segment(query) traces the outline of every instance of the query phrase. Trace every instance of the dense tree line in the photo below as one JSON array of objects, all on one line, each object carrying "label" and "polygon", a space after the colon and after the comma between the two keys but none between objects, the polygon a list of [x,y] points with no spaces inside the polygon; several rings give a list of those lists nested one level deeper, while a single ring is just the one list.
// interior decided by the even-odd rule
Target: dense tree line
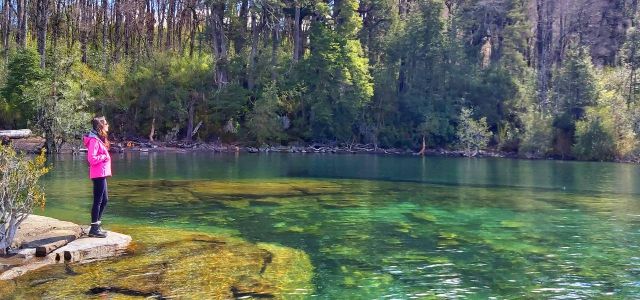
[{"label": "dense tree line", "polygon": [[332,1],[282,0],[3,0],[0,20],[2,44],[0,126],[7,128],[34,127],[45,133],[50,151],[77,138],[90,114],[105,114],[111,120],[113,135],[120,138],[145,137],[151,140],[173,140],[238,141],[251,144],[324,143],[367,143],[379,147],[403,147],[419,150],[421,145],[469,150],[487,147],[518,152],[524,156],[554,156],[585,159],[620,159],[638,156],[637,137],[640,127],[637,101],[640,96],[640,44],[638,0],[396,0],[336,0]]}]

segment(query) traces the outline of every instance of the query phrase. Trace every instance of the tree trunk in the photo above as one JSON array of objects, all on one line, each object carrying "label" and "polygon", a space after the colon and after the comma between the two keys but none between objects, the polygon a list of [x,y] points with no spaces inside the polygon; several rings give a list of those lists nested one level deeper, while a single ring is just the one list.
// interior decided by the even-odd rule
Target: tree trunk
[{"label": "tree trunk", "polygon": [[[179,0],[178,0],[176,8],[177,17],[177,23],[174,30],[174,36],[175,40],[177,43],[177,49],[178,53],[182,53],[183,51],[183,47],[182,30],[184,29],[185,19],[185,12],[183,8],[183,2]],[[188,24],[188,22],[185,23]]]},{"label": "tree trunk", "polygon": [[109,66],[108,58],[107,53],[107,47],[108,25],[108,4],[107,0],[102,0],[102,56],[104,72],[105,74],[108,72]]},{"label": "tree trunk", "polygon": [[224,19],[224,12],[225,6],[224,2],[214,2],[212,6],[211,16],[214,52],[216,57],[215,71],[216,73],[215,79],[216,83],[219,87],[224,86],[228,83],[227,58],[227,50],[223,25]]},{"label": "tree trunk", "polygon": [[422,147],[418,154],[424,156],[426,151],[426,144],[425,135],[422,135]]},{"label": "tree trunk", "polygon": [[192,136],[194,125],[195,101],[197,96],[198,96],[196,92],[192,92],[189,96],[188,111],[188,117],[187,130],[185,140],[190,141],[192,141]]},{"label": "tree trunk", "polygon": [[256,72],[255,68],[256,64],[256,60],[258,44],[259,34],[257,26],[257,15],[255,11],[252,11],[251,16],[251,29],[252,35],[251,46],[251,50],[249,60],[249,65],[247,77],[248,90],[253,90],[255,83]]},{"label": "tree trunk", "polygon": [[62,8],[61,8],[63,0],[55,0],[56,2],[55,10],[52,17],[51,31],[52,49],[55,55],[57,47],[57,42],[59,37],[61,28],[60,29],[61,19],[61,12]]},{"label": "tree trunk", "polygon": [[235,34],[234,45],[234,50],[235,54],[241,54],[245,46],[246,42],[247,27],[248,7],[248,0],[242,0],[238,19],[238,23]]},{"label": "tree trunk", "polygon": [[122,23],[121,0],[115,0],[114,3],[115,18],[113,47],[114,51],[114,58],[115,62],[120,62],[120,50],[121,46],[123,29],[122,27]]},{"label": "tree trunk", "polygon": [[124,45],[123,50],[123,54],[126,56],[130,54],[131,40],[131,28],[132,18],[130,13],[128,10],[123,12],[124,16],[122,17],[124,18],[123,23],[123,41]]},{"label": "tree trunk", "polygon": [[279,32],[277,24],[277,20],[274,20],[273,24],[272,25],[272,43],[271,64],[271,79],[274,81],[278,80],[277,79],[277,54],[279,43]]},{"label": "tree trunk", "polygon": [[166,0],[157,0],[157,7],[159,23],[158,25],[157,44],[156,48],[157,47],[158,49],[162,49],[162,45],[164,29],[164,25],[166,14],[165,9],[166,11]]},{"label": "tree trunk", "polygon": [[155,123],[156,119],[155,115],[155,111],[154,110],[154,115],[152,119],[150,132],[149,134],[149,138],[150,142],[152,142],[154,141],[155,129]]},{"label": "tree trunk", "polygon": [[10,217],[6,230],[2,239],[0,239],[0,255],[5,255],[7,254],[7,250],[11,245],[11,243],[15,237],[19,223],[17,221],[15,216],[10,216],[9,219]]},{"label": "tree trunk", "polygon": [[173,27],[175,11],[176,1],[174,0],[169,0],[169,3],[167,19],[167,30],[166,35],[165,46],[166,50],[170,50],[172,46],[172,41]]},{"label": "tree trunk", "polygon": [[11,11],[9,5],[9,0],[4,0],[3,7],[3,29],[2,34],[3,50],[3,54],[6,61],[8,58],[9,44],[11,17]]},{"label": "tree trunk", "polygon": [[[195,42],[195,37],[198,24],[197,12],[195,8],[196,7],[191,7],[192,20],[191,24],[190,33],[189,56],[190,58],[193,57],[194,48]],[[195,6],[195,2],[194,5]]]},{"label": "tree trunk", "polygon": [[537,0],[536,3],[537,21],[536,26],[536,48],[537,58],[536,62],[537,76],[537,92],[538,104],[543,110],[548,109],[549,103],[548,91],[551,74],[550,65],[550,53],[552,37],[552,11],[550,2],[547,0]]},{"label": "tree trunk", "polygon": [[298,2],[296,1],[295,5],[294,28],[294,43],[293,58],[294,62],[298,62],[300,58],[301,50],[301,43],[300,45],[301,39],[300,35],[301,29],[300,6]]},{"label": "tree trunk", "polygon": [[31,136],[32,132],[30,129],[21,129],[17,130],[0,130],[0,137],[15,138],[25,138]]},{"label": "tree trunk", "polygon": [[80,0],[81,4],[79,14],[80,12],[80,25],[79,23],[80,31],[81,54],[81,59],[82,63],[87,63],[87,35],[88,26],[87,17],[88,13],[87,9],[88,5],[87,4],[88,0]]},{"label": "tree trunk", "polygon": [[146,33],[145,44],[145,50],[149,58],[152,54],[153,42],[155,34],[154,35],[155,25],[156,21],[154,17],[155,13],[153,9],[151,4],[152,4],[151,0],[147,0],[146,5],[147,9],[145,21],[146,28],[145,33]]},{"label": "tree trunk", "polygon": [[47,27],[48,22],[49,0],[36,0],[36,18],[37,40],[37,44],[38,52],[40,56],[40,66],[43,70],[45,68],[46,52],[46,36],[48,25]]},{"label": "tree trunk", "polygon": [[26,48],[26,38],[27,26],[26,22],[27,18],[27,0],[17,0],[17,25],[18,29],[16,35],[16,40],[18,47],[22,48]]}]

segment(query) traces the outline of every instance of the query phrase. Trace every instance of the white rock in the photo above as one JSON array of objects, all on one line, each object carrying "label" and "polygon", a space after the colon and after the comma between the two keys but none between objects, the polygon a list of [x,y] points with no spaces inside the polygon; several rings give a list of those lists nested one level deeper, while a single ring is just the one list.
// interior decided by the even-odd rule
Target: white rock
[{"label": "white rock", "polygon": [[103,259],[123,254],[126,250],[132,239],[130,236],[114,232],[108,232],[106,238],[82,238],[74,241],[61,248],[57,249],[47,256],[57,263],[72,262],[86,262]]}]

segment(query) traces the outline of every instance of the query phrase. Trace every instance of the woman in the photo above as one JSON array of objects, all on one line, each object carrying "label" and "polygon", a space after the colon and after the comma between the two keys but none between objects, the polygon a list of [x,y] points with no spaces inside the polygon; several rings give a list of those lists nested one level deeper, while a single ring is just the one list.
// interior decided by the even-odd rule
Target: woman
[{"label": "woman", "polygon": [[108,151],[109,147],[108,135],[109,125],[104,117],[97,117],[92,120],[92,129],[89,134],[83,137],[84,144],[87,148],[87,158],[89,165],[89,172],[90,178],[93,182],[93,204],[91,214],[91,227],[89,233],[89,237],[105,238],[107,233],[101,229],[101,218],[108,201],[107,182],[107,177],[111,177],[111,159]]}]

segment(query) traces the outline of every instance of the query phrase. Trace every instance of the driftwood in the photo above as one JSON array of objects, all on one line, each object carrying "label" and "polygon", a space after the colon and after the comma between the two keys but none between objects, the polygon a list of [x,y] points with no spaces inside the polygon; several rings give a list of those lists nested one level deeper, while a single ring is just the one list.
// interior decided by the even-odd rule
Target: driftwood
[{"label": "driftwood", "polygon": [[18,130],[0,130],[0,138],[5,138],[3,137],[12,138],[24,138],[29,137],[32,133],[30,129],[22,129]]},{"label": "driftwood", "polygon": [[35,257],[44,257],[51,252],[57,249],[66,245],[70,242],[70,240],[65,238],[66,239],[61,239],[36,247]]},{"label": "driftwood", "polygon": [[422,139],[422,147],[420,151],[419,150],[418,155],[420,155],[424,156],[426,152],[426,144],[425,137],[423,134]]}]

